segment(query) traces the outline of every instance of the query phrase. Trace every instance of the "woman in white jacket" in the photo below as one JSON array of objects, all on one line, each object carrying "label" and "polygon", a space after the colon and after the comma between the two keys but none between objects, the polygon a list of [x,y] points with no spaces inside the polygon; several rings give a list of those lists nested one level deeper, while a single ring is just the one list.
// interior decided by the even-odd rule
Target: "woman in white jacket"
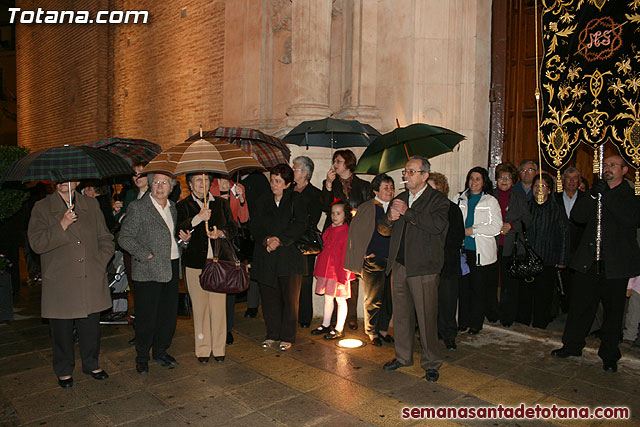
[{"label": "woman in white jacket", "polygon": [[492,183],[485,168],[475,167],[468,172],[465,184],[465,190],[453,198],[453,202],[457,204],[461,209],[465,225],[465,236],[463,252],[466,256],[470,272],[461,279],[459,294],[458,323],[460,331],[467,331],[471,334],[476,334],[481,330],[484,321],[487,284],[498,280],[497,259],[497,246],[495,236],[500,234],[503,223],[499,203],[496,198],[491,195],[492,189]]}]

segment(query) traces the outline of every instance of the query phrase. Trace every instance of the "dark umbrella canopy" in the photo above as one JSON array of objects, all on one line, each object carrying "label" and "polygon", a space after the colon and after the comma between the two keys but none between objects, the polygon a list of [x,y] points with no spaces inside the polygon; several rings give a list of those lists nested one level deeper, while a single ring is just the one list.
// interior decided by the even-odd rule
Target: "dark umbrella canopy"
[{"label": "dark umbrella canopy", "polygon": [[160,145],[151,142],[143,139],[137,139],[113,137],[90,143],[82,144],[85,146],[106,150],[123,158],[131,165],[141,162],[148,162],[158,155],[162,150]]},{"label": "dark umbrella canopy", "polygon": [[355,173],[377,174],[403,168],[410,157],[416,155],[431,158],[447,152],[451,152],[459,142],[466,137],[443,127],[429,125],[421,123],[417,123],[402,128],[398,128],[377,138],[363,153],[355,169]]},{"label": "dark umbrella canopy", "polygon": [[61,182],[88,179],[100,179],[122,175],[132,175],[134,172],[125,160],[116,155],[100,149],[83,146],[70,146],[66,145],[61,147],[47,148],[33,153],[13,163],[6,172],[4,179],[8,181],[19,181],[23,182],[49,180],[55,182]]},{"label": "dark umbrella canopy", "polygon": [[380,133],[370,125],[361,123],[356,120],[345,120],[329,118],[311,121],[304,121],[291,130],[283,139],[285,142],[301,146],[315,146],[339,149],[351,147],[368,146]]}]

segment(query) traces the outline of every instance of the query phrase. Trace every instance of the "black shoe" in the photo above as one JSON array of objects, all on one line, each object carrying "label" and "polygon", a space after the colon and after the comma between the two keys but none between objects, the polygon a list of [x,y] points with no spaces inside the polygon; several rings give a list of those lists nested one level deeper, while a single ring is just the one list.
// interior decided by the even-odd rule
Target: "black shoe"
[{"label": "black shoe", "polygon": [[306,329],[310,327],[310,323],[305,322],[301,322],[303,323],[300,323],[300,327],[304,329]]},{"label": "black shoe", "polygon": [[232,332],[228,332],[227,335],[226,340],[226,344],[229,345],[233,344],[234,342],[234,338]]},{"label": "black shoe", "polygon": [[501,322],[502,326],[507,328],[511,327],[513,323],[511,322]]},{"label": "black shoe", "polygon": [[209,361],[210,357],[208,356],[206,357],[197,357],[198,362],[201,364],[207,364]]},{"label": "black shoe", "polygon": [[258,310],[257,308],[247,308],[244,315],[245,318],[256,318]]},{"label": "black shoe", "polygon": [[615,361],[603,361],[603,367],[604,371],[611,372],[617,372],[617,362]]},{"label": "black shoe", "polygon": [[225,356],[214,356],[214,360],[219,363],[220,363],[224,362]]},{"label": "black shoe", "polygon": [[444,342],[447,350],[454,351],[458,348],[457,347],[455,341],[456,340],[445,340]]},{"label": "black shoe", "polygon": [[390,371],[395,370],[401,367],[408,366],[403,364],[396,359],[394,357],[394,359],[388,362],[387,362],[383,365],[383,369],[386,371]]},{"label": "black shoe", "polygon": [[314,335],[320,335],[328,333],[331,331],[331,327],[329,326],[324,326],[322,325],[317,328],[311,331],[311,334]]},{"label": "black shoe", "polygon": [[439,373],[438,370],[434,369],[427,369],[426,372],[425,379],[430,382],[435,382],[437,381],[439,377]]},{"label": "black shoe", "polygon": [[149,372],[148,363],[146,362],[137,362],[136,365],[136,371],[140,374],[146,374]]},{"label": "black shoe", "polygon": [[458,331],[463,332],[467,331],[468,327],[459,326],[458,329]]},{"label": "black shoe", "polygon": [[358,328],[358,323],[355,321],[350,321],[349,320],[348,325],[351,330],[357,330]]},{"label": "black shoe", "polygon": [[324,339],[329,340],[333,340],[341,338],[345,337],[344,336],[344,331],[341,331],[333,330],[324,335]]},{"label": "black shoe", "polygon": [[72,387],[74,382],[72,377],[71,377],[67,379],[58,379],[58,383],[60,387],[65,388],[70,388]]},{"label": "black shoe", "polygon": [[395,341],[393,337],[391,335],[387,334],[388,335],[379,335],[381,339],[382,340],[388,343],[394,343]]},{"label": "black shoe", "polygon": [[152,359],[156,362],[160,363],[162,366],[167,367],[174,367],[178,365],[178,363],[175,358],[169,355],[170,354],[165,354],[164,356],[157,358]]},{"label": "black shoe", "polygon": [[128,344],[132,346],[135,346],[136,342],[136,338],[135,336],[130,340],[129,339]]},{"label": "black shoe", "polygon": [[381,337],[375,337],[371,338],[370,342],[372,346],[380,347],[382,346],[382,342],[380,338]]},{"label": "black shoe", "polygon": [[475,335],[479,333],[480,331],[479,329],[471,328],[469,328],[468,333],[471,335]]},{"label": "black shoe", "polygon": [[97,372],[93,372],[89,371],[90,372],[82,371],[86,374],[89,375],[93,378],[97,380],[103,380],[109,378],[109,375],[103,370],[101,370]]},{"label": "black shoe", "polygon": [[566,358],[574,356],[575,357],[580,357],[581,355],[582,354],[577,354],[571,353],[563,347],[562,348],[553,350],[551,353],[551,356],[559,358]]}]

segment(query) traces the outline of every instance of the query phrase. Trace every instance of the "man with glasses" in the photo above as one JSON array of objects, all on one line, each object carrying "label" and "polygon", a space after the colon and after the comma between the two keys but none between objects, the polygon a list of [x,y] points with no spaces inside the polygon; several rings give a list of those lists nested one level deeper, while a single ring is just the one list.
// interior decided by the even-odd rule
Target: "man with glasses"
[{"label": "man with glasses", "polygon": [[[621,356],[618,346],[621,332],[626,296],[626,289],[629,278],[640,275],[640,250],[635,234],[640,224],[640,197],[634,196],[634,191],[624,180],[624,176],[629,170],[621,156],[609,156],[603,162],[603,180],[596,181],[590,191],[590,195],[577,201],[571,213],[571,220],[585,225],[585,230],[570,265],[575,271],[575,282],[580,284],[580,291],[573,294],[563,336],[563,347],[552,351],[552,356],[562,358],[581,355],[585,341],[600,301],[604,309],[602,326],[600,332],[600,346],[598,354],[603,361],[603,370],[611,372],[617,372],[617,362]],[[595,260],[596,246],[597,200],[601,196],[602,204],[602,238],[600,263]]]},{"label": "man with glasses", "polygon": [[514,190],[522,192],[526,197],[529,202],[533,197],[532,186],[533,180],[538,170],[538,166],[534,161],[530,160],[524,160],[518,168],[518,171],[520,179],[513,187]]},{"label": "man with glasses", "polygon": [[162,173],[148,173],[148,180],[151,190],[149,195],[133,202],[129,206],[123,223],[118,241],[121,247],[132,255],[132,273],[136,305],[136,371],[145,375],[148,371],[149,350],[153,349],[153,360],[164,366],[177,366],[177,361],[167,353],[175,331],[178,301],[179,260],[180,255],[178,237],[183,242],[188,242],[191,236],[190,232],[181,230],[176,238],[177,211],[175,203],[168,199],[176,180]]},{"label": "man with glasses", "polygon": [[392,201],[385,216],[378,221],[378,230],[381,235],[391,236],[386,274],[392,273],[392,292],[394,308],[394,322],[396,358],[386,363],[382,369],[389,371],[413,364],[413,347],[416,319],[419,327],[422,350],[421,365],[425,370],[427,381],[438,381],[438,370],[442,363],[437,332],[438,294],[439,276],[444,263],[444,247],[448,224],[449,200],[440,192],[427,185],[431,165],[427,159],[419,156],[412,156],[403,171],[407,191],[403,192]]}]

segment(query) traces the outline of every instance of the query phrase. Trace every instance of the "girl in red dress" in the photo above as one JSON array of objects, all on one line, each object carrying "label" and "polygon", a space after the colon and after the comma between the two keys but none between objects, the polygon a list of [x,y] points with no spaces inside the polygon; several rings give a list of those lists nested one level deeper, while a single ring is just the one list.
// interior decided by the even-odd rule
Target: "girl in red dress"
[{"label": "girl in red dress", "polygon": [[[346,202],[339,200],[331,205],[331,219],[332,223],[323,233],[324,250],[318,255],[313,274],[317,278],[316,293],[325,296],[323,321],[321,326],[310,332],[314,335],[325,334],[324,338],[330,340],[344,337],[343,331],[348,309],[346,300],[351,296],[349,281],[356,279],[354,273],[344,270],[344,264],[348,233],[348,222],[350,218],[350,212],[346,207]],[[335,329],[329,328],[334,307],[334,298],[337,304],[337,317]]]}]

